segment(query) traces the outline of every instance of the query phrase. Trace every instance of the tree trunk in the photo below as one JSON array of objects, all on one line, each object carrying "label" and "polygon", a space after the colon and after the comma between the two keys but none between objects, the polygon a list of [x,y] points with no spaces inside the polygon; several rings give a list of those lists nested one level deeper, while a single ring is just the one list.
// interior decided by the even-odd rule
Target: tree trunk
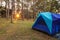
[{"label": "tree trunk", "polygon": [[[34,9],[35,6],[33,4],[33,20],[35,20],[36,16]],[[33,2],[34,4],[34,0],[33,0]]]},{"label": "tree trunk", "polygon": [[15,7],[14,2],[14,0],[12,0],[11,6],[12,4],[12,10],[11,19],[11,23],[13,23],[13,15]]},{"label": "tree trunk", "polygon": [[9,0],[4,1],[6,2],[6,6],[5,4],[6,10],[6,17],[8,20],[9,16]]},{"label": "tree trunk", "polygon": [[6,4],[5,6],[6,8],[6,19],[7,17],[7,1],[5,0]]},{"label": "tree trunk", "polygon": [[8,1],[8,12],[7,15],[9,19],[9,6],[10,8],[9,4],[9,0]]},{"label": "tree trunk", "polygon": [[21,17],[22,15],[22,20],[24,20],[23,8],[23,0],[22,1],[22,10],[21,10],[22,12]]}]

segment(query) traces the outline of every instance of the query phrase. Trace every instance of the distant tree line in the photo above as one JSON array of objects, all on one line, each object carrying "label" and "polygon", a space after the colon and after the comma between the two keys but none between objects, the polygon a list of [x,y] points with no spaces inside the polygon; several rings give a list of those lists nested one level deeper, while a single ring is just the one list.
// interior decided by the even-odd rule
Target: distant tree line
[{"label": "distant tree line", "polygon": [[[20,0],[16,0],[18,4],[17,6],[18,11],[21,11],[21,14],[23,19],[26,18],[26,19],[35,19],[38,13],[42,11],[50,11],[50,12],[56,12],[56,10],[58,10],[60,8],[60,5],[58,5],[58,1],[54,0],[48,2],[47,0],[38,0],[37,3],[36,0],[35,1],[33,0],[33,3],[36,2],[34,5],[32,5],[30,9],[32,12],[31,12],[28,10],[28,6],[25,5],[25,4],[23,4],[23,2],[21,3],[22,9],[21,10],[19,8],[21,8],[19,5],[20,2]],[[0,15],[1,15],[1,17],[8,17],[6,15],[11,16],[12,15],[12,13],[15,10],[14,7],[16,6],[14,5],[15,2],[14,0],[12,0],[12,3],[11,4],[12,4],[12,9],[9,9],[9,8],[3,7],[2,6],[0,7]],[[8,2],[9,0],[8,1],[7,0],[4,1],[6,2],[6,6],[8,5],[8,7],[9,7],[9,2]],[[30,0],[26,0],[28,3]],[[27,9],[23,9],[26,6]],[[9,10],[9,15],[8,14],[7,12]],[[23,1],[23,0],[22,0]]]},{"label": "distant tree line", "polygon": [[6,18],[6,13],[7,11],[5,10],[9,10],[9,14],[11,17],[12,11],[11,9],[7,9],[4,7],[0,7],[0,16]]}]

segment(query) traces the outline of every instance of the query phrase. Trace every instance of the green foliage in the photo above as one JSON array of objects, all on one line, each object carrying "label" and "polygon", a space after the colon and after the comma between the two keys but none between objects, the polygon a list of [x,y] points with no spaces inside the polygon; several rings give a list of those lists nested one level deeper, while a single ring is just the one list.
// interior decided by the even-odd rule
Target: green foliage
[{"label": "green foliage", "polygon": [[36,7],[37,11],[41,9],[44,11],[47,11],[56,12],[56,11],[59,7],[58,2],[55,0],[53,0],[49,2],[46,1],[48,0],[44,0],[42,1],[38,1],[34,6],[35,9]]},{"label": "green foliage", "polygon": [[56,1],[52,1],[51,4],[51,10],[52,12],[56,12],[56,11],[59,7],[58,6],[58,2]]}]

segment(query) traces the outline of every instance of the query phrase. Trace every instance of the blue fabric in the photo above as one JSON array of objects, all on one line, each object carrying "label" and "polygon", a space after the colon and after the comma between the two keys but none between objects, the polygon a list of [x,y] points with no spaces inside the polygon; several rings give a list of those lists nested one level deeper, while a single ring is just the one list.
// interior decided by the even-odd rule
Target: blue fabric
[{"label": "blue fabric", "polygon": [[47,32],[49,35],[50,33],[47,27],[43,25],[37,25],[33,28],[39,30],[40,30],[44,32]]},{"label": "blue fabric", "polygon": [[38,23],[37,20],[39,20],[40,14],[40,12],[39,12],[37,17],[32,27],[32,28]]},{"label": "blue fabric", "polygon": [[40,16],[37,20],[38,21],[34,24],[33,28],[39,30],[44,31],[50,33],[48,28],[46,24],[41,15]]},{"label": "blue fabric", "polygon": [[40,30],[46,32],[51,35],[55,34],[60,32],[60,14],[57,14],[49,12],[43,12],[39,13],[37,18],[34,23],[32,27],[34,29]]},{"label": "blue fabric", "polygon": [[46,25],[47,25],[49,30],[50,30],[50,33],[52,33],[52,17],[50,12],[45,12],[40,14],[42,15],[42,16],[45,21]]},{"label": "blue fabric", "polygon": [[[57,33],[60,32],[60,14],[54,14],[53,12],[52,17],[53,18],[53,24],[52,25],[53,28],[55,28],[52,30],[54,32]],[[54,30],[54,31],[53,30]]]}]

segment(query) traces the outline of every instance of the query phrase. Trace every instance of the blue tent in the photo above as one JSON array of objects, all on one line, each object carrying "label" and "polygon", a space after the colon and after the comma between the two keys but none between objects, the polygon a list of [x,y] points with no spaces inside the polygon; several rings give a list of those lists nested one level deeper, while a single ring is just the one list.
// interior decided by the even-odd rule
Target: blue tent
[{"label": "blue tent", "polygon": [[53,13],[49,12],[43,12],[39,13],[37,18],[35,22],[32,27],[34,29],[42,31],[47,33],[51,35],[55,34],[60,32],[60,14]]}]

